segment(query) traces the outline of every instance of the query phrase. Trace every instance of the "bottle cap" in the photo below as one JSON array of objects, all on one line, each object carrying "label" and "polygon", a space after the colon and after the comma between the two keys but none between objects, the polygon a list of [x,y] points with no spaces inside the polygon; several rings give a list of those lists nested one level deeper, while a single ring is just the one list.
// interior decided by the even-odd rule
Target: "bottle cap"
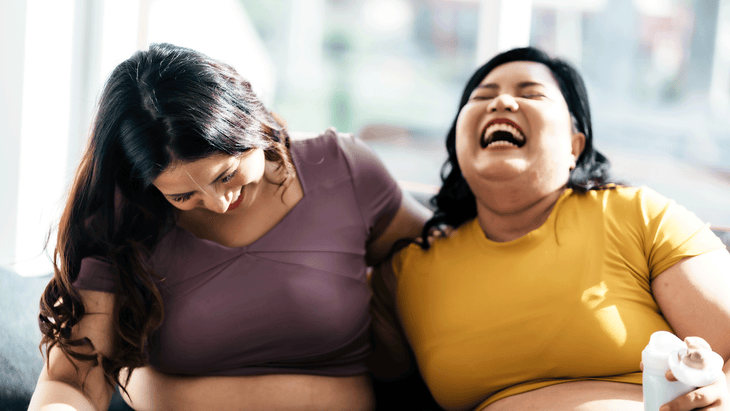
[{"label": "bottle cap", "polygon": [[669,356],[669,367],[676,378],[681,382],[690,386],[701,387],[712,384],[717,378],[719,373],[723,366],[724,362],[723,358],[719,354],[707,349],[700,349],[696,350],[701,354],[704,361],[704,367],[700,369],[691,367],[683,362],[681,358],[689,353],[689,349],[684,348],[682,349],[673,351]]}]

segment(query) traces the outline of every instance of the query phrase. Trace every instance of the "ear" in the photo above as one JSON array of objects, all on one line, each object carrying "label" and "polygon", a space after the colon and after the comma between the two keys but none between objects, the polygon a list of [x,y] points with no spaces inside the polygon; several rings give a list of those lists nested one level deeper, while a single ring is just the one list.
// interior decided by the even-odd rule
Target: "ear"
[{"label": "ear", "polygon": [[575,132],[572,134],[572,138],[571,145],[572,149],[571,151],[574,158],[574,162],[577,162],[577,160],[583,151],[585,146],[585,135],[579,132]]}]

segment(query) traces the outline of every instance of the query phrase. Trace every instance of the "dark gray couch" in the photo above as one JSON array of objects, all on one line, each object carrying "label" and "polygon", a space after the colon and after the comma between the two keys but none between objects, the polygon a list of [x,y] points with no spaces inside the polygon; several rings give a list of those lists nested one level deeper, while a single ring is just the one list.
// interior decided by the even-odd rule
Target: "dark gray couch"
[{"label": "dark gray couch", "polygon": [[[40,296],[51,276],[33,277],[23,277],[0,269],[0,312],[2,320],[0,322],[0,411],[26,411],[40,371],[43,365],[42,357],[38,347],[41,335],[37,323],[38,310]],[[116,393],[109,409],[114,411],[131,410]]]}]

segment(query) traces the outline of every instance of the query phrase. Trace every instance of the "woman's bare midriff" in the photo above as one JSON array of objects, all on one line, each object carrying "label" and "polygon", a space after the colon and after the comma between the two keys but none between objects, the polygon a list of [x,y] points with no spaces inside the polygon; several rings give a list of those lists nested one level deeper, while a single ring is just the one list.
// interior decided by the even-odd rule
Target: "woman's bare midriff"
[{"label": "woman's bare midriff", "polygon": [[515,395],[499,400],[482,409],[482,411],[529,411],[533,410],[550,411],[643,411],[643,397],[641,385],[624,383],[601,381],[579,381],[575,382],[562,383]]},{"label": "woman's bare midriff", "polygon": [[254,376],[230,376],[188,377],[173,376],[160,373],[148,367],[134,370],[127,389],[131,398],[125,397],[125,401],[137,411],[154,410],[158,411],[173,410],[183,411],[188,410],[310,410],[314,411],[325,410],[371,411],[375,409],[375,401],[369,377],[365,376],[334,377],[294,374],[278,374]]}]

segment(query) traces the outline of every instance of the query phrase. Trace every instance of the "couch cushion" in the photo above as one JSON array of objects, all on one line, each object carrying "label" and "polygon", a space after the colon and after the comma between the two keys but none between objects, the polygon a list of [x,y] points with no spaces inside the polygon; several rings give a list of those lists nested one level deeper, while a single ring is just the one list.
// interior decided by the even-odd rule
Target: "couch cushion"
[{"label": "couch cushion", "polygon": [[712,227],[712,231],[720,238],[725,245],[728,250],[729,252],[730,250],[730,229],[726,228],[714,227]]},{"label": "couch cushion", "polygon": [[26,409],[40,371],[43,365],[42,357],[38,347],[41,336],[37,321],[39,297],[51,276],[35,277],[22,277],[10,272],[0,270],[0,311],[3,315],[3,321],[0,321],[0,398],[1,410]]},{"label": "couch cushion", "polygon": [[[0,411],[26,411],[40,372],[43,366],[43,358],[38,347],[41,335],[38,325],[39,304],[40,296],[51,277],[50,275],[38,277],[23,277],[9,271],[0,269],[0,312],[3,316],[0,326]],[[116,392],[109,409],[113,411],[131,410]]]}]

